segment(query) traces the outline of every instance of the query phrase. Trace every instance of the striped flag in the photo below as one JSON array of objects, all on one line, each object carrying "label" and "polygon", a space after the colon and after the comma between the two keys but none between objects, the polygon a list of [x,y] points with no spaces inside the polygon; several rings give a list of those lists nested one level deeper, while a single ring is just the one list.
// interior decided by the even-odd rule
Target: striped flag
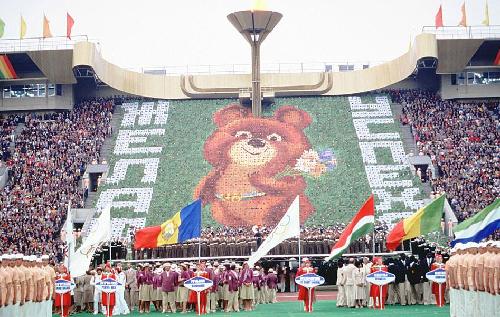
[{"label": "striped flag", "polygon": [[325,258],[325,261],[329,261],[338,257],[344,253],[352,242],[367,234],[373,230],[374,226],[374,198],[372,194],[351,221],[339,238],[337,242],[333,247],[331,252],[329,256]]},{"label": "striped flag", "polygon": [[436,231],[441,230],[441,221],[446,197],[445,195],[441,195],[426,206],[421,208],[409,217],[400,221],[387,236],[386,241],[386,245],[389,250],[394,250],[405,240],[411,239],[419,236],[425,234]]},{"label": "striped flag", "polygon": [[494,231],[500,229],[500,198],[497,198],[494,202],[485,208],[480,212],[474,216],[464,221],[455,227],[455,239],[451,243],[452,247],[459,243],[464,244],[470,242],[479,242],[483,239],[494,233]]},{"label": "striped flag", "polygon": [[160,225],[148,227],[136,231],[134,249],[148,248],[154,248],[169,244],[181,243],[189,239],[201,237],[201,201],[199,199],[184,207],[171,218]]}]

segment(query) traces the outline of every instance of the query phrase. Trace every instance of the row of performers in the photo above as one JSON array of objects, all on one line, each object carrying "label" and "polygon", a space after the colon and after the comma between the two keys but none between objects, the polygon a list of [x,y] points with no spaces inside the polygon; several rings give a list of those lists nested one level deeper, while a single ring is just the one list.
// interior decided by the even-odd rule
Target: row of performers
[{"label": "row of performers", "polygon": [[[439,284],[430,282],[425,279],[425,274],[430,271],[439,268],[445,268],[441,254],[436,254],[435,258],[430,254],[419,261],[412,257],[407,257],[403,254],[397,259],[387,259],[384,265],[381,257],[375,257],[371,263],[366,257],[361,261],[357,261],[353,258],[348,259],[346,265],[340,260],[337,272],[337,283],[338,289],[337,302],[337,306],[354,308],[365,307],[372,307],[378,309],[383,309],[386,304],[393,304],[397,302],[402,305],[421,304],[436,304],[441,307],[445,304],[446,284]],[[394,282],[382,287],[368,283],[366,280],[367,275],[377,271],[386,271],[394,274],[396,278]]]}]

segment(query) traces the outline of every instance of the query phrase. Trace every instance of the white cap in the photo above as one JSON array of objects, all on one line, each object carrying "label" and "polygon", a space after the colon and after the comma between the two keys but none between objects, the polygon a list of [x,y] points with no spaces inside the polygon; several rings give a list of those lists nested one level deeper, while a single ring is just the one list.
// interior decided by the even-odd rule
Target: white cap
[{"label": "white cap", "polygon": [[35,262],[37,258],[35,255],[31,255],[30,257],[30,261]]},{"label": "white cap", "polygon": [[49,256],[47,255],[42,255],[41,258],[43,260],[48,260],[49,258]]},{"label": "white cap", "polygon": [[40,258],[36,258],[35,262],[38,263],[42,263],[42,259]]},{"label": "white cap", "polygon": [[3,255],[0,255],[0,262],[3,261]]},{"label": "white cap", "polygon": [[24,257],[25,256],[21,253],[17,253],[19,254],[16,254],[16,258],[19,259],[23,259]]},{"label": "white cap", "polygon": [[271,267],[268,271],[268,273],[273,273],[274,272],[272,268]]}]

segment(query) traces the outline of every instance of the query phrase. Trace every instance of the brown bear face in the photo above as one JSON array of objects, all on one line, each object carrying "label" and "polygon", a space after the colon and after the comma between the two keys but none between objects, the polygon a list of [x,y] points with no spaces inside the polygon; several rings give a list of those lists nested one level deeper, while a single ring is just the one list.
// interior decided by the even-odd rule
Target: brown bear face
[{"label": "brown bear face", "polygon": [[266,118],[254,118],[247,109],[237,105],[232,105],[218,111],[214,116],[214,120],[218,128],[205,144],[205,158],[214,166],[219,166],[223,162],[227,164],[235,164],[247,169],[256,169],[271,165],[276,168],[275,172],[286,165],[294,166],[295,160],[301,156],[304,151],[310,148],[309,141],[302,131],[311,121],[310,116],[305,112],[290,106],[285,106],[278,109],[274,117]]}]

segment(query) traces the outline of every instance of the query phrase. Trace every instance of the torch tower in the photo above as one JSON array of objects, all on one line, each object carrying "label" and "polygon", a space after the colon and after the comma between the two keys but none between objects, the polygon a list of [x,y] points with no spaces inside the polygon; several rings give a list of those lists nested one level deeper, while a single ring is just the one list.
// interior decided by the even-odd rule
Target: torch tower
[{"label": "torch tower", "polygon": [[252,114],[257,117],[261,116],[262,110],[262,99],[260,77],[260,47],[262,43],[268,35],[278,23],[282,17],[281,13],[269,11],[251,10],[231,13],[227,17],[232,24],[243,36],[247,40],[251,47],[252,69],[252,93],[251,97],[252,103]]}]

